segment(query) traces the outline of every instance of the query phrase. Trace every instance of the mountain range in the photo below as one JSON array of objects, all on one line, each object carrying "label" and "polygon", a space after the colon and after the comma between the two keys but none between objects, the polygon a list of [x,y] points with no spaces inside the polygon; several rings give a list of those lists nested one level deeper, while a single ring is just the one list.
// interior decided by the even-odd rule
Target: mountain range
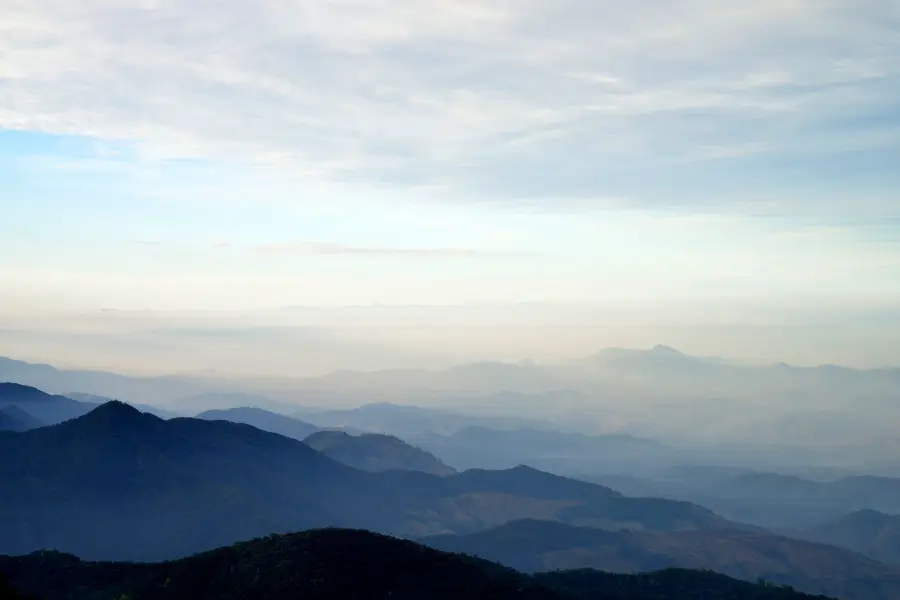
[{"label": "mountain range", "polygon": [[172,558],[258,535],[327,525],[361,527],[408,536],[471,532],[519,518],[548,518],[571,523],[652,529],[717,528],[729,522],[694,504],[652,499],[629,499],[610,489],[521,467],[503,471],[473,471],[443,477],[404,471],[368,473],[342,465],[301,442],[241,424],[186,418],[164,420],[119,402],[110,402],[77,419],[21,433],[0,433],[0,477],[9,491],[0,497],[0,551],[18,553],[51,547],[87,558],[144,560]]},{"label": "mountain range", "polygon": [[239,407],[226,409],[208,410],[197,414],[196,418],[206,420],[220,420],[246,424],[268,432],[275,433],[301,441],[319,431],[318,427],[309,423],[256,407]]},{"label": "mountain range", "polygon": [[352,435],[341,431],[320,431],[309,436],[304,441],[307,445],[340,462],[361,470],[377,472],[396,470],[418,471],[441,476],[453,474],[457,472],[430,453],[410,445],[396,437],[379,434]]}]

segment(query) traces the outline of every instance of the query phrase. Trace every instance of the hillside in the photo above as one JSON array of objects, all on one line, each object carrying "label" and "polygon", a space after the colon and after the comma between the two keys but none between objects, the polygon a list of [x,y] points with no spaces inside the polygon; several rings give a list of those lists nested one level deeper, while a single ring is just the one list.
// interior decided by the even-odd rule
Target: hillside
[{"label": "hillside", "polygon": [[67,554],[42,552],[20,557],[0,557],[0,573],[5,573],[14,589],[49,600],[93,600],[97,598],[131,598],[135,600],[225,600],[302,598],[306,600],[350,600],[354,599],[429,600],[509,600],[754,600],[813,600],[808,596],[784,589],[740,582],[711,573],[676,571],[634,576],[622,576],[589,571],[550,573],[533,578],[478,559],[440,552],[411,542],[361,531],[331,529],[257,539],[172,562],[152,564],[87,563]]},{"label": "hillside", "polygon": [[646,571],[671,567],[711,570],[751,582],[761,578],[781,584],[787,584],[810,593],[822,593],[852,600],[892,600],[900,596],[900,570],[839,548],[776,536],[768,533],[725,530],[665,532],[613,532],[542,521],[519,521],[490,530],[463,536],[441,536],[421,539],[423,543],[438,549],[474,555],[525,571],[589,568],[622,572]]},{"label": "hillside", "polygon": [[419,471],[441,476],[453,474],[455,470],[445,464],[432,454],[408,444],[396,437],[378,434],[366,434],[354,436],[338,431],[321,431],[313,434],[304,440],[307,445],[344,464],[363,470],[375,472],[394,470]]},{"label": "hillside", "polygon": [[22,409],[15,405],[9,405],[4,407],[0,408],[0,431],[22,432],[40,427],[44,425],[43,423]]},{"label": "hillside", "polygon": [[220,420],[247,424],[262,430],[292,438],[301,441],[305,440],[309,436],[319,431],[318,427],[303,421],[259,408],[251,407],[237,407],[239,408],[209,410],[198,414],[195,418],[207,420]]},{"label": "hillside", "polygon": [[900,564],[900,515],[890,515],[871,510],[864,510],[852,513],[811,528],[800,534],[809,539],[848,548],[887,563]]},{"label": "hillside", "polygon": [[47,394],[35,388],[14,383],[0,383],[0,407],[5,407],[11,405],[17,406],[39,422],[45,424],[53,424],[84,415],[97,406],[96,405],[79,402],[67,397]]}]

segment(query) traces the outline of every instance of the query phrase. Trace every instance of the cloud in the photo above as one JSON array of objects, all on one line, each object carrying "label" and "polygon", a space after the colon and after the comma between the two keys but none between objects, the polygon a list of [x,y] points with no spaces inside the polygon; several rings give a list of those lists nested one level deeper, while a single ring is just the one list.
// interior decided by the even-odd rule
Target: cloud
[{"label": "cloud", "polygon": [[[900,8],[888,0],[762,0],[751,4],[700,0],[587,1],[407,0],[144,0],[136,3],[117,0],[3,0],[0,10],[0,127],[79,135],[134,143],[140,153],[164,159],[189,157],[281,166],[308,181],[445,187],[464,197],[628,197],[636,201],[661,194],[648,188],[647,171],[659,172],[660,190],[691,169],[737,160],[774,161],[846,151],[877,151],[900,147],[900,122],[894,117],[900,85]],[[847,114],[885,115],[879,122],[847,122]]]},{"label": "cloud", "polygon": [[183,250],[237,250],[268,254],[331,256],[345,256],[349,255],[391,258],[459,258],[463,259],[478,258],[518,258],[540,255],[536,252],[491,250],[471,248],[424,247],[400,247],[364,246],[332,242],[310,241],[300,241],[246,245],[240,245],[229,242],[216,242],[209,244],[173,242],[164,242],[152,240],[135,240],[134,245],[155,248],[163,248]]},{"label": "cloud", "polygon": [[330,256],[349,255],[359,255],[375,257],[443,258],[475,258],[498,257],[515,257],[528,256],[528,253],[516,252],[489,251],[465,248],[415,248],[393,247],[370,247],[324,242],[293,242],[289,243],[268,244],[255,247],[258,251],[269,253],[310,254]]}]

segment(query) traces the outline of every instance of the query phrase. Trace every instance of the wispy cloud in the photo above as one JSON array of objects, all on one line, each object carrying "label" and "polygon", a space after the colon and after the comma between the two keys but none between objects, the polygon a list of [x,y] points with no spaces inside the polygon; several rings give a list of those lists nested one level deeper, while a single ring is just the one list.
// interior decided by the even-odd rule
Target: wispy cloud
[{"label": "wispy cloud", "polygon": [[363,246],[333,242],[311,241],[299,241],[244,245],[227,242],[199,243],[193,244],[178,242],[164,242],[152,240],[135,240],[133,244],[153,248],[163,248],[183,250],[220,250],[250,252],[277,255],[346,256],[360,256],[394,258],[455,258],[464,259],[487,258],[523,258],[531,256],[540,256],[539,252],[516,250],[489,250],[472,248]]},{"label": "wispy cloud", "polygon": [[[397,0],[273,1],[149,0],[127,4],[116,0],[5,0],[0,21],[0,127],[73,134],[133,142],[154,156],[215,158],[284,166],[308,180],[448,186],[468,196],[619,196],[623,185],[641,188],[628,173],[686,161],[754,159],[900,147],[900,129],[896,118],[900,71],[900,8],[890,1],[773,0],[739,3],[705,0],[581,1]],[[848,114],[883,115],[882,119],[845,123]]]}]

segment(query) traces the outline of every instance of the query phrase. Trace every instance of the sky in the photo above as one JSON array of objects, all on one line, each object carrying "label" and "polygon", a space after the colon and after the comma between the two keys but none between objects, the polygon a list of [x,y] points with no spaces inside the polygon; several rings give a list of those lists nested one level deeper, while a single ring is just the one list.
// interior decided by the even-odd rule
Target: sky
[{"label": "sky", "polygon": [[[245,334],[281,355],[301,342],[258,335],[326,326],[307,312],[299,324],[283,307],[376,307],[360,316],[370,334],[359,366],[392,347],[395,364],[456,361],[469,356],[504,358],[575,356],[603,346],[669,343],[701,354],[861,366],[900,364],[900,41],[900,4],[890,0],[763,0],[747,3],[700,0],[581,1],[395,0],[80,0],[0,0],[0,354],[87,366],[170,371],[179,367],[271,369],[271,357],[248,362]],[[184,333],[198,328],[239,333],[229,359]],[[327,319],[344,345],[352,319]],[[354,354],[338,343],[323,370]],[[496,324],[513,306],[517,317],[499,334]],[[408,307],[387,318],[381,306]],[[434,307],[425,321],[412,307]]]}]

